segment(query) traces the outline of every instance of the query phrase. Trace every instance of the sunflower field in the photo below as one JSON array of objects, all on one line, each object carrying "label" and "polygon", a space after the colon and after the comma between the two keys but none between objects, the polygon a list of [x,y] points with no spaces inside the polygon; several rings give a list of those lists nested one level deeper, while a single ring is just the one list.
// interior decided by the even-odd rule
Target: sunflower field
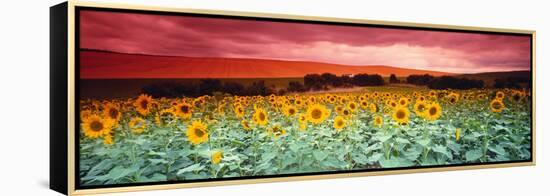
[{"label": "sunflower field", "polygon": [[434,90],[414,88],[381,87],[350,93],[333,93],[256,96],[236,96],[224,95],[171,98],[154,98],[143,94],[138,97],[125,100],[80,100],[79,183],[84,186],[146,182],[181,181],[199,179],[222,178],[350,170],[427,166],[526,160],[531,159],[531,99],[529,91],[516,89],[450,90]]}]

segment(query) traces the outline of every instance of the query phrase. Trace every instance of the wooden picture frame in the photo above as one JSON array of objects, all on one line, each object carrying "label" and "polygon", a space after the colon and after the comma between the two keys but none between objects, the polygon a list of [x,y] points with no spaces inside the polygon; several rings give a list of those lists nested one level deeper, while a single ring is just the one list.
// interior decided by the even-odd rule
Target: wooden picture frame
[{"label": "wooden picture frame", "polygon": [[[160,189],[186,188],[186,187],[203,187],[204,186],[341,178],[343,177],[375,176],[375,175],[405,174],[405,173],[438,172],[438,171],[469,170],[469,169],[500,168],[500,167],[535,166],[535,31],[484,27],[450,26],[452,25],[420,24],[420,23],[388,22],[388,21],[362,20],[362,19],[327,18],[327,17],[295,16],[295,15],[265,14],[266,13],[233,12],[219,10],[184,9],[184,8],[152,7],[152,6],[94,3],[95,2],[69,1],[50,8],[50,189],[67,195],[85,195],[94,193],[113,193],[113,192],[141,191],[141,190],[160,190]],[[443,104],[446,108],[448,99],[452,99],[452,93],[456,93],[456,99],[463,101],[464,106],[475,107],[467,104],[474,104],[467,101],[472,98],[467,96],[485,96],[482,102],[476,102],[479,112],[495,116],[494,118],[502,118],[503,124],[493,125],[499,128],[488,128],[492,124],[480,125],[480,130],[492,130],[502,136],[491,135],[487,131],[475,133],[471,126],[476,123],[475,121],[459,123],[460,125],[448,123],[438,123],[438,128],[427,135],[434,134],[446,135],[442,143],[423,145],[413,138],[420,138],[420,135],[406,134],[410,127],[423,125],[418,122],[429,122],[418,114],[413,114],[413,105],[407,105],[407,121],[401,125],[396,117],[392,120],[392,114],[398,115],[397,109],[391,110],[385,115],[379,110],[386,107],[381,101],[375,101],[377,105],[375,107],[383,118],[383,122],[389,124],[379,130],[388,130],[393,133],[389,137],[377,135],[377,131],[361,131],[357,134],[361,135],[357,141],[369,141],[372,139],[380,142],[381,147],[392,146],[387,150],[373,150],[380,153],[373,155],[373,153],[346,155],[344,159],[349,160],[351,169],[326,169],[326,168],[340,168],[338,165],[317,168],[325,168],[313,171],[302,169],[267,172],[255,172],[259,166],[249,167],[251,173],[261,173],[257,175],[249,175],[245,170],[239,176],[220,174],[220,171],[226,171],[219,168],[229,167],[230,164],[218,166],[218,162],[226,163],[241,158],[243,165],[251,161],[244,158],[239,153],[246,154],[244,151],[232,151],[240,145],[247,146],[247,143],[236,144],[230,148],[218,147],[224,150],[220,153],[217,161],[203,154],[212,152],[214,155],[217,152],[211,147],[202,154],[199,153],[200,150],[192,151],[201,155],[195,155],[195,164],[184,164],[174,172],[179,174],[175,175],[169,172],[167,174],[154,174],[139,176],[136,171],[150,172],[140,166],[133,170],[130,165],[111,164],[106,170],[91,172],[95,174],[89,175],[93,167],[99,165],[91,155],[83,155],[78,152],[96,153],[101,150],[88,151],[101,145],[99,145],[104,140],[107,133],[95,136],[104,139],[95,140],[86,133],[83,126],[93,126],[83,121],[82,110],[84,110],[82,103],[92,105],[93,100],[89,103],[85,100],[89,98],[86,93],[91,91],[87,81],[83,81],[83,77],[107,79],[113,75],[102,75],[96,72],[85,72],[89,67],[83,67],[91,59],[107,58],[105,55],[152,55],[146,53],[102,54],[110,51],[84,51],[89,53],[82,54],[84,48],[81,46],[83,31],[88,29],[82,29],[82,12],[90,11],[113,14],[135,14],[144,16],[204,18],[213,20],[226,20],[257,22],[271,22],[280,24],[317,25],[319,26],[388,29],[408,32],[409,31],[433,32],[438,33],[459,33],[469,35],[524,37],[524,42],[518,41],[518,45],[529,46],[517,50],[528,55],[520,57],[529,61],[520,61],[525,71],[522,76],[528,76],[516,84],[517,78],[508,75],[499,75],[490,79],[508,79],[503,82],[501,88],[493,88],[496,85],[488,86],[485,82],[471,90],[457,90],[447,86],[440,87],[448,90],[434,90],[437,95],[433,98],[439,102],[447,101]],[[277,126],[268,126],[258,129],[266,132],[258,134],[262,136],[251,136],[250,134],[242,137],[262,137],[262,140],[271,141],[281,135],[294,135],[286,138],[299,138],[298,123],[286,125],[284,122],[277,122]],[[386,161],[392,160],[406,161],[398,148],[404,153],[406,149],[425,147],[425,160],[408,160],[413,165],[403,167],[399,161],[396,164],[398,165],[386,168],[383,166],[391,163],[386,162],[383,164],[377,161],[368,160],[368,157],[381,156]],[[194,117],[188,120],[177,119],[174,122],[186,125],[180,129],[174,128],[169,130],[177,132],[182,138],[174,139],[179,148],[185,145],[190,147],[186,150],[191,151],[200,148],[190,143],[202,143],[200,138],[192,138],[184,134],[191,129]],[[337,114],[336,108],[328,104],[330,101],[312,101],[311,103],[328,103],[326,108],[320,109],[331,113],[326,117],[328,120],[322,119],[325,127],[336,127],[328,133],[330,136],[315,136],[314,138],[328,138],[337,137],[340,131],[333,131],[337,129]],[[357,116],[354,120],[341,118],[342,121],[368,124],[376,117],[375,113],[369,114],[368,109],[355,114]],[[313,160],[310,164],[322,164],[324,160],[328,161],[327,157],[333,156],[328,152],[320,151],[316,154],[306,151],[299,157],[308,157]],[[159,167],[158,164],[165,164],[161,154],[169,152],[146,152],[153,155],[143,158],[142,162],[147,162],[148,167]],[[272,110],[283,110],[283,106],[270,108],[268,101],[264,101],[267,109],[264,115],[276,116],[277,119],[283,119],[283,112],[278,113]],[[130,176],[128,181],[107,179],[110,172],[120,174],[122,179],[126,173],[138,176],[133,179]],[[251,104],[245,109],[251,123],[260,109]],[[216,100],[216,104],[219,100],[214,96],[231,97],[226,100],[236,99],[234,95],[239,94],[231,91],[223,91],[231,95],[209,95],[206,102]],[[327,99],[330,99],[332,91],[304,95],[304,98],[315,97],[324,100],[319,96],[329,95]],[[294,96],[302,96],[300,93],[288,94],[282,93],[276,97],[279,99],[280,97],[288,97],[290,103],[295,104]],[[397,98],[404,97],[410,98],[409,102],[414,102],[418,95],[395,92]],[[467,74],[453,75],[456,78],[466,78],[467,81],[457,80],[460,83],[484,80],[468,77]],[[155,116],[143,116],[140,117],[147,126],[153,126]],[[234,118],[234,117],[201,117],[200,123],[209,124],[202,121]],[[347,72],[334,74],[337,77],[353,77],[364,72],[350,73],[348,76]],[[373,143],[363,142],[368,145],[361,147],[359,142],[351,148],[365,150],[373,145]],[[518,122],[503,122],[510,119],[511,114],[519,119],[528,120],[522,124]],[[468,139],[485,141],[485,148],[479,148],[478,143],[468,142]],[[316,125],[315,119],[306,120],[306,130]],[[432,161],[441,161],[443,164],[426,164],[429,155],[434,157]],[[507,109],[494,108],[492,100],[510,107],[501,106]],[[214,178],[204,177],[210,175],[200,169],[210,168],[208,171],[214,171]],[[111,133],[117,143],[117,139],[123,140],[128,138],[117,135],[123,133]],[[515,148],[512,141],[507,140],[520,139],[522,146]],[[361,95],[352,94],[350,99],[359,101],[356,104],[360,104]],[[140,115],[136,108],[128,110],[134,112],[128,116],[139,117]],[[131,126],[127,125],[131,119],[128,117],[127,121],[116,122],[119,126]],[[296,154],[278,154],[270,158],[275,159],[276,156],[295,157]],[[495,97],[501,91],[507,98],[497,100]],[[524,129],[511,129],[502,125],[514,125]],[[377,92],[377,90],[359,91],[366,94]],[[297,109],[307,115],[309,108]],[[299,148],[295,146],[277,146],[288,150],[288,148]],[[92,58],[83,55],[102,53]],[[396,141],[399,138],[406,140],[404,145]],[[98,112],[106,110],[106,106],[99,106]],[[114,86],[114,83],[102,83],[102,86]],[[512,100],[517,93],[519,102],[517,103]],[[210,75],[204,78],[220,77],[213,71],[214,76]],[[366,128],[348,128],[353,131],[362,130]],[[507,142],[499,143],[499,138],[506,138]],[[98,99],[98,104],[107,102],[105,99]],[[89,160],[81,159],[81,156],[92,157]],[[401,83],[405,83],[403,77],[397,78]],[[335,94],[335,98],[349,95]],[[419,94],[428,93],[428,90],[419,91]],[[409,120],[409,114],[418,120]],[[179,176],[191,170],[188,176]],[[130,97],[129,104],[137,101]],[[112,17],[109,20],[116,21],[120,18]],[[346,138],[355,137],[351,135],[341,136]],[[489,137],[494,138],[490,140],[480,138]],[[306,160],[307,158],[296,158],[297,160]],[[434,78],[446,76],[446,73]],[[322,86],[323,88],[333,88],[330,84],[329,87]],[[257,101],[255,98],[243,98]],[[132,130],[123,134],[132,134]],[[513,48],[503,43],[506,48]],[[117,145],[105,148],[116,148]],[[269,95],[261,99],[269,99]],[[195,128],[204,126],[197,124]],[[103,181],[94,178],[97,177],[105,180]],[[383,80],[388,76],[383,74]],[[121,102],[120,107],[127,102]],[[438,122],[448,122],[442,119]],[[401,126],[411,126],[403,129]],[[91,48],[97,50],[105,48]],[[473,145],[477,147],[463,147]],[[399,159],[390,159],[397,156]],[[478,157],[479,152],[484,153]],[[188,152],[186,156],[192,157]],[[126,95],[116,94],[121,97]],[[289,67],[291,64],[283,64]],[[143,78],[151,78],[145,75]],[[381,94],[387,91],[379,91]],[[82,145],[90,145],[83,148]],[[155,101],[160,98],[154,97]],[[158,115],[160,120],[160,109]],[[243,122],[234,120],[232,122]],[[275,168],[282,166],[271,166]],[[246,26],[239,26],[246,29]],[[238,126],[234,123],[231,126]],[[447,132],[440,132],[445,129]],[[210,132],[215,135],[217,132]],[[289,163],[291,166],[296,163]],[[122,60],[112,62],[122,62]],[[275,145],[276,142],[269,143]],[[88,168],[83,170],[78,168]],[[155,179],[165,179],[165,180],[155,180]],[[465,53],[467,55],[474,53]],[[197,142],[191,140],[197,139]]]}]

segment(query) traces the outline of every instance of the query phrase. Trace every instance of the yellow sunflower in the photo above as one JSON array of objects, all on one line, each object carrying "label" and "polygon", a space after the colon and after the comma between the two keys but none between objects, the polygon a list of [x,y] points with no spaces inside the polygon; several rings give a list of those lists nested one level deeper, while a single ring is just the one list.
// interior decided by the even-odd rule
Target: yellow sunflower
[{"label": "yellow sunflower", "polygon": [[407,106],[409,102],[408,98],[403,97],[399,99],[398,104],[403,107],[406,107]]},{"label": "yellow sunflower", "polygon": [[220,115],[223,116],[225,116],[225,105],[226,107],[225,103],[222,103],[218,105],[215,111]]},{"label": "yellow sunflower", "polygon": [[155,123],[157,126],[161,126],[162,124],[161,118],[159,113],[157,116],[156,114],[154,121],[155,119]]},{"label": "yellow sunflower", "polygon": [[297,112],[297,111],[296,107],[295,107],[291,105],[285,105],[283,108],[283,112],[285,116],[292,116],[296,114]]},{"label": "yellow sunflower", "polygon": [[183,119],[190,119],[192,115],[193,106],[191,104],[185,103],[180,103],[176,105],[175,105],[173,109],[175,115]]},{"label": "yellow sunflower", "polygon": [[304,103],[302,99],[300,98],[299,98],[294,101],[294,102],[297,107],[302,107]]},{"label": "yellow sunflower", "polygon": [[186,133],[187,137],[192,144],[197,145],[205,142],[208,141],[209,136],[208,138],[207,126],[200,121],[201,120],[197,120],[192,122],[190,126],[188,126]]},{"label": "yellow sunflower", "polygon": [[381,128],[383,124],[383,120],[381,116],[377,115],[374,117],[373,123],[374,125],[380,128],[380,126]]},{"label": "yellow sunflower", "polygon": [[522,100],[523,98],[524,97],[525,97],[524,93],[519,91],[513,91],[512,96],[510,98],[511,101],[518,102]]},{"label": "yellow sunflower", "polygon": [[298,118],[299,123],[301,123],[302,124],[307,122],[307,116],[304,114],[300,114]]},{"label": "yellow sunflower", "polygon": [[199,97],[195,99],[192,102],[194,107],[198,108],[202,108],[202,106],[205,102],[205,97]]},{"label": "yellow sunflower", "polygon": [[432,98],[436,98],[437,94],[438,93],[434,90],[430,90],[429,92],[429,96]]},{"label": "yellow sunflower", "polygon": [[494,112],[499,113],[503,111],[505,107],[505,106],[501,99],[496,98],[490,102],[490,107],[493,113]]},{"label": "yellow sunflower", "polygon": [[455,132],[455,136],[457,143],[460,139],[461,133],[461,129],[460,128],[456,128]]},{"label": "yellow sunflower", "polygon": [[482,100],[486,99],[486,96],[484,94],[480,94],[477,96],[478,100]]},{"label": "yellow sunflower", "polygon": [[399,123],[399,124],[408,123],[409,119],[410,112],[409,111],[406,107],[397,107],[396,109],[395,107],[392,117],[394,120],[395,121]]},{"label": "yellow sunflower", "polygon": [[103,116],[115,122],[118,122],[121,116],[121,113],[119,109],[115,104],[109,102],[104,105]]},{"label": "yellow sunflower", "polygon": [[310,106],[309,106],[306,113],[308,121],[314,124],[319,124],[323,122],[324,120],[330,116],[330,111],[329,113],[325,106],[319,104],[315,104]]},{"label": "yellow sunflower", "polygon": [[333,127],[338,131],[339,131],[345,127],[346,125],[346,121],[343,117],[339,116],[337,116],[334,120]]},{"label": "yellow sunflower", "polygon": [[136,118],[132,118],[128,125],[130,125],[129,126],[133,133],[139,134],[143,132],[147,126],[145,120],[139,117],[134,117]]},{"label": "yellow sunflower", "polygon": [[500,100],[504,99],[505,95],[503,92],[499,91],[496,93],[496,99],[500,99]]},{"label": "yellow sunflower", "polygon": [[388,106],[390,106],[392,108],[396,108],[398,105],[395,101],[391,100],[388,101]]},{"label": "yellow sunflower", "polygon": [[361,101],[360,104],[362,109],[368,109],[369,107],[369,105],[367,101],[365,100],[363,101]]},{"label": "yellow sunflower", "polygon": [[342,114],[342,113],[344,109],[345,108],[341,106],[337,106],[336,105],[335,110],[337,114]]},{"label": "yellow sunflower", "polygon": [[243,119],[242,121],[241,119],[241,125],[243,126],[244,130],[251,130],[250,126],[248,122],[248,121]]},{"label": "yellow sunflower", "polygon": [[369,107],[371,113],[376,113],[378,110],[377,105],[373,103],[371,103]]},{"label": "yellow sunflower", "polygon": [[436,102],[429,104],[426,108],[425,113],[424,111],[423,117],[428,120],[431,121],[438,120],[436,119],[440,118],[442,110],[441,111],[441,106]]},{"label": "yellow sunflower", "polygon": [[268,131],[268,133],[276,138],[277,138],[286,134],[286,130],[283,129],[279,126],[281,125],[275,125],[271,127]]},{"label": "yellow sunflower", "polygon": [[417,101],[414,106],[414,111],[417,116],[423,117],[425,111],[427,106],[426,107],[426,103]]},{"label": "yellow sunflower", "polygon": [[149,114],[151,110],[152,105],[152,101],[153,101],[151,96],[143,94],[141,94],[136,100],[133,105],[135,106],[137,112],[142,115],[145,116]]},{"label": "yellow sunflower", "polygon": [[351,112],[355,112],[356,111],[358,107],[356,103],[352,101],[351,103],[350,101],[347,105],[347,108],[350,109]]},{"label": "yellow sunflower", "polygon": [[238,105],[235,107],[234,108],[235,115],[239,118],[242,118],[244,116],[245,112],[245,111],[241,105]]},{"label": "yellow sunflower", "polygon": [[307,127],[307,123],[305,121],[304,123],[300,123],[299,131],[300,130],[301,131],[305,131]]},{"label": "yellow sunflower", "polygon": [[113,144],[114,142],[113,143],[113,138],[112,134],[105,134],[103,137],[103,141],[104,145],[107,145],[108,146]]},{"label": "yellow sunflower", "polygon": [[311,95],[308,99],[310,103],[316,103],[316,97],[312,96]]},{"label": "yellow sunflower", "polygon": [[423,96],[419,96],[416,100],[416,102],[424,102],[425,101],[425,97]]},{"label": "yellow sunflower", "polygon": [[212,164],[219,164],[221,162],[223,155],[223,151],[219,150],[214,152],[213,152],[211,156],[211,160]]},{"label": "yellow sunflower", "polygon": [[82,122],[90,116],[92,115],[92,112],[89,110],[82,110],[80,113],[80,119]]},{"label": "yellow sunflower", "polygon": [[449,96],[449,100],[448,98],[449,103],[453,104],[458,102],[459,100],[460,95],[456,93],[450,93]]},{"label": "yellow sunflower", "polygon": [[335,103],[336,101],[336,97],[334,96],[330,96],[329,100],[328,98],[329,103]]},{"label": "yellow sunflower", "polygon": [[256,124],[259,125],[263,126],[267,124],[268,122],[268,116],[267,112],[264,109],[260,108],[255,108],[255,113],[253,115],[253,119]]},{"label": "yellow sunflower", "polygon": [[112,126],[111,122],[109,120],[103,119],[97,115],[93,114],[88,117],[89,118],[83,119],[83,123],[81,125],[85,135],[86,136],[90,138],[97,138],[103,136],[108,133],[110,133]]},{"label": "yellow sunflower", "polygon": [[350,118],[352,116],[352,112],[347,108],[345,109],[341,112],[341,115],[346,118]]}]

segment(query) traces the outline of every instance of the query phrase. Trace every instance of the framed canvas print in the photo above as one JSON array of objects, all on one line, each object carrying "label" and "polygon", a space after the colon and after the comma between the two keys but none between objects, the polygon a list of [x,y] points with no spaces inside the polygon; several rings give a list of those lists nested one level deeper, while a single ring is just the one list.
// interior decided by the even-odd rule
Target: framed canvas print
[{"label": "framed canvas print", "polygon": [[70,1],[51,7],[50,28],[51,71],[50,184],[52,190],[71,195],[251,183],[487,168],[535,165],[535,90],[534,86],[535,56],[535,31],[391,22],[364,20],[137,6]]}]

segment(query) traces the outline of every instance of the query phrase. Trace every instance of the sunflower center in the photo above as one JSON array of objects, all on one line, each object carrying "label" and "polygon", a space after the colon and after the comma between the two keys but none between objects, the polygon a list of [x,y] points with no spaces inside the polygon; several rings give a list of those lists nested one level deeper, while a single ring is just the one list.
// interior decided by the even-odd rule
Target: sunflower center
[{"label": "sunflower center", "polygon": [[513,98],[515,101],[519,101],[520,100],[520,96],[516,94],[516,96],[515,94]]},{"label": "sunflower center", "polygon": [[493,104],[493,108],[498,109],[500,109],[502,106],[500,102],[494,102]]},{"label": "sunflower center", "polygon": [[260,112],[258,116],[260,121],[264,121],[266,117],[264,113],[262,112]]},{"label": "sunflower center", "polygon": [[146,100],[142,100],[140,103],[141,108],[146,109],[148,108],[148,101]]},{"label": "sunflower center", "polygon": [[431,115],[435,115],[437,112],[437,108],[433,107],[432,106],[429,110],[429,114]]},{"label": "sunflower center", "polygon": [[400,102],[401,105],[405,105],[406,102],[403,100],[401,101]]},{"label": "sunflower center", "polygon": [[349,115],[349,111],[348,110],[344,110],[343,113],[345,115]]},{"label": "sunflower center", "polygon": [[344,122],[342,120],[338,120],[337,122],[337,126],[343,126]]},{"label": "sunflower center", "polygon": [[196,128],[194,130],[196,136],[198,137],[202,137],[204,135],[204,131],[200,129]]},{"label": "sunflower center", "polygon": [[426,108],[425,107],[423,104],[420,104],[417,106],[417,110],[422,111]]},{"label": "sunflower center", "polygon": [[184,113],[188,113],[189,111],[189,106],[185,105],[181,107],[180,110]]},{"label": "sunflower center", "polygon": [[274,128],[273,129],[273,133],[277,136],[282,134],[282,130],[281,132],[280,128],[276,127]]},{"label": "sunflower center", "polygon": [[289,110],[289,114],[293,115],[296,111],[294,111],[296,110],[292,108],[290,109]]},{"label": "sunflower center", "polygon": [[375,120],[377,124],[381,124],[381,119],[380,118],[376,118]]},{"label": "sunflower center", "polygon": [[101,122],[97,121],[93,121],[90,125],[91,130],[97,132],[101,131],[103,128],[103,124]]},{"label": "sunflower center", "polygon": [[318,109],[314,109],[311,113],[311,117],[314,119],[320,119],[322,115],[322,111]]},{"label": "sunflower center", "polygon": [[350,108],[353,109],[355,109],[355,104],[350,104]]},{"label": "sunflower center", "polygon": [[398,110],[396,114],[396,116],[398,119],[402,119],[405,118],[405,114],[406,115],[404,111],[402,110]]},{"label": "sunflower center", "polygon": [[112,108],[109,110],[109,114],[111,118],[116,118],[117,117],[119,113],[117,109]]}]

